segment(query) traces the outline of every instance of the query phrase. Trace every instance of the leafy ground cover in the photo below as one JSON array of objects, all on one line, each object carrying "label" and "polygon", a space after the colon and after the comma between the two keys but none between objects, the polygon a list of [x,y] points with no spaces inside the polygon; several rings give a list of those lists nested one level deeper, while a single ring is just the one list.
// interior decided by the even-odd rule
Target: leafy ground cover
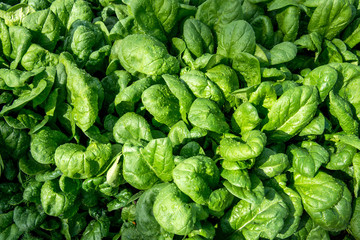
[{"label": "leafy ground cover", "polygon": [[360,49],[360,6],[357,0],[77,0],[7,0],[0,5],[0,239],[54,239],[125,239],[193,239],[230,239],[234,240],[281,239],[308,240],[329,239],[360,240],[360,148],[359,129],[360,107]]}]

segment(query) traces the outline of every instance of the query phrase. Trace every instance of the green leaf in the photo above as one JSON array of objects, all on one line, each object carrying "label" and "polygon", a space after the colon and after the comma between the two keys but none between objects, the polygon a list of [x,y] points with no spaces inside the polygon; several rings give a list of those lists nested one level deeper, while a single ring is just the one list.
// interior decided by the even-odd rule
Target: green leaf
[{"label": "green leaf", "polygon": [[42,164],[46,164],[55,163],[54,158],[55,151],[57,147],[67,142],[67,136],[62,133],[62,132],[50,129],[50,128],[45,127],[35,134],[32,137],[30,148],[31,154],[34,159],[38,162]]},{"label": "green leaf", "polygon": [[232,125],[235,132],[237,128],[240,128],[242,134],[243,133],[253,130],[260,124],[261,120],[259,116],[256,108],[249,102],[244,102],[236,109],[232,116]]},{"label": "green leaf", "polygon": [[193,230],[196,220],[195,210],[192,204],[189,203],[189,198],[177,188],[175,184],[168,184],[168,185],[161,189],[154,203],[153,211],[155,219],[160,225],[163,228],[168,232],[180,235],[185,235],[189,233]]},{"label": "green leaf", "polygon": [[218,34],[218,44],[217,53],[224,56],[229,58],[234,59],[238,56],[238,54],[242,52],[246,52],[252,54],[255,52],[255,45],[256,47],[255,38],[255,33],[250,24],[243,20],[238,20],[230,23],[221,28]]},{"label": "green leaf", "polygon": [[69,53],[64,52],[60,56],[59,60],[65,67],[67,78],[66,87],[70,94],[71,102],[70,102],[73,107],[72,114],[75,122],[84,132],[88,129],[94,124],[99,111],[100,104],[101,100],[101,95],[103,95],[103,89],[98,79],[94,78],[83,70],[78,68],[74,61]]},{"label": "green leaf", "polygon": [[114,126],[113,130],[113,134],[116,142],[124,144],[126,143],[139,144],[144,140],[149,142],[152,138],[150,126],[146,120],[141,116],[134,113],[130,112],[125,114],[118,120]]},{"label": "green leaf", "polygon": [[263,184],[259,178],[254,174],[250,174],[249,177],[250,175],[251,186],[247,187],[247,186],[244,187],[231,184],[228,180],[223,183],[227,190],[232,194],[238,198],[251,204],[256,205],[260,204],[263,200],[264,198],[265,192]]},{"label": "green leaf", "polygon": [[76,196],[71,194],[67,194],[61,191],[59,184],[57,180],[49,180],[51,181],[46,181],[43,185],[41,189],[41,203],[42,207],[47,215],[54,216],[62,216],[65,218],[71,217],[73,215],[77,213],[78,206],[75,202]]},{"label": "green leaf", "polygon": [[255,173],[260,177],[265,179],[274,177],[280,174],[286,170],[289,167],[290,163],[286,154],[282,153],[277,153],[272,150],[268,148],[264,148],[264,150],[261,154],[256,160],[254,167]]},{"label": "green leaf", "polygon": [[97,175],[102,169],[108,165],[110,161],[111,151],[111,144],[103,144],[92,142],[86,149],[84,146],[72,143],[67,143],[60,146],[56,149],[54,157],[55,157],[55,164],[64,175],[70,178],[79,179],[84,179],[92,177]]},{"label": "green leaf", "polygon": [[355,198],[358,198],[359,194],[360,186],[360,154],[357,153],[352,160],[353,164],[354,174],[354,192]]},{"label": "green leaf", "polygon": [[344,0],[333,0],[329,1],[325,1],[318,5],[315,10],[311,17],[309,22],[308,29],[311,32],[316,32],[328,39],[332,39],[342,31],[350,22],[353,18],[355,14],[355,7],[350,3]]},{"label": "green leaf", "polygon": [[336,70],[328,65],[324,65],[316,68],[309,73],[305,78],[303,84],[306,85],[312,85],[317,87],[318,89],[321,101],[324,101],[327,96],[336,83],[338,78],[338,74]]},{"label": "green leaf", "polygon": [[155,201],[160,191],[167,185],[165,184],[159,184],[154,186],[150,189],[146,191],[142,194],[137,202],[136,207],[136,217],[137,223],[136,227],[139,232],[144,235],[149,237],[152,236],[156,236],[160,234],[160,225],[156,220],[154,216],[153,207]]},{"label": "green leaf", "polygon": [[81,240],[101,239],[108,235],[110,226],[110,222],[108,218],[106,217],[102,217],[97,220],[92,220],[88,225],[84,231],[81,237]]},{"label": "green leaf", "polygon": [[187,116],[189,112],[192,103],[194,99],[193,95],[191,93],[183,82],[181,82],[178,78],[173,75],[164,74],[162,77],[166,83],[172,94],[178,99],[180,108],[179,110],[182,117],[182,120],[186,122],[187,124]]},{"label": "green leaf", "polygon": [[237,56],[235,56],[233,60],[232,67],[241,74],[247,84],[248,87],[255,85],[259,85],[261,83],[260,64],[258,59],[249,53],[243,52],[237,54]]},{"label": "green leaf", "polygon": [[352,109],[350,103],[345,100],[331,91],[329,95],[330,103],[329,109],[332,116],[334,116],[338,121],[343,131],[347,134],[353,134],[357,135],[359,131],[359,125],[358,121],[354,118]]},{"label": "green leaf", "polygon": [[123,163],[123,175],[125,180],[131,185],[138,189],[143,190],[150,189],[155,183],[159,181],[159,179],[155,173],[147,163],[142,156],[140,147],[132,146],[127,142],[123,147],[123,154],[124,158]]},{"label": "green leaf", "polygon": [[137,23],[145,33],[150,35],[164,42],[166,41],[166,36],[172,29],[175,25],[177,20],[177,16],[179,9],[179,0],[169,0],[165,1],[153,0],[149,1],[133,0],[126,0],[123,2],[129,6],[134,17]]},{"label": "green leaf", "polygon": [[125,113],[127,112],[131,112],[135,111],[135,105],[137,102],[141,100],[141,96],[144,91],[152,85],[153,81],[149,78],[144,78],[134,82],[129,86],[125,87],[119,91],[115,98],[114,102],[117,113],[121,116]]},{"label": "green leaf", "polygon": [[170,127],[176,123],[181,119],[179,102],[177,98],[172,94],[170,90],[166,85],[160,84],[156,84],[146,89],[143,93],[141,98],[144,105],[147,111],[152,115],[153,115],[155,120],[166,125]]},{"label": "green leaf", "polygon": [[299,174],[294,175],[295,181],[294,185],[301,197],[305,210],[309,208],[313,209],[317,211],[322,211],[328,209],[332,207],[339,202],[343,195],[344,187],[336,181],[336,179],[326,173],[319,171],[313,178],[305,177]]},{"label": "green leaf", "polygon": [[214,41],[212,33],[209,27],[200,21],[195,19],[187,19],[184,23],[183,31],[184,39],[185,42],[187,47],[191,52],[193,54],[197,57],[199,57],[205,53],[210,53],[211,55],[214,51]]},{"label": "green leaf", "polygon": [[14,210],[14,216],[13,218],[16,225],[18,226],[19,230],[24,232],[26,231],[30,231],[34,230],[44,221],[46,216],[45,213],[41,212],[38,211],[35,206],[28,207],[24,207],[17,206]]},{"label": "green leaf", "polygon": [[176,166],[172,172],[175,183],[179,189],[187,195],[195,202],[202,205],[206,204],[208,200],[211,193],[211,189],[215,187],[218,183],[219,179],[219,171],[216,166],[214,162],[209,158],[205,156],[194,156],[183,161]]},{"label": "green leaf", "polygon": [[142,156],[144,160],[148,165],[155,173],[157,177],[161,179],[162,181],[167,182],[172,180],[172,172],[175,166],[173,156],[172,150],[172,146],[171,142],[169,138],[157,138],[159,139],[154,139],[149,142],[141,151]]},{"label": "green leaf", "polygon": [[354,212],[349,225],[349,229],[350,233],[355,239],[360,237],[360,228],[358,222],[359,222],[360,214],[360,199],[358,198],[356,198],[355,203]]},{"label": "green leaf", "polygon": [[330,160],[328,164],[326,166],[327,169],[336,170],[342,170],[350,166],[357,150],[356,149],[356,148],[350,145],[340,142],[336,142],[335,144],[336,148],[336,152],[332,153],[330,156]]},{"label": "green leaf", "polygon": [[302,175],[310,178],[314,177],[318,170],[322,164],[326,164],[329,160],[329,153],[320,145],[315,142],[304,141],[301,145],[303,147],[299,148],[292,144],[289,148],[291,158],[292,156],[293,167],[296,172]]},{"label": "green leaf", "polygon": [[219,188],[212,192],[209,197],[208,206],[210,210],[218,212],[224,211],[226,209],[231,206],[232,203],[234,198],[232,194],[225,188]]},{"label": "green leaf", "polygon": [[225,120],[225,118],[223,114],[216,103],[208,99],[197,98],[191,106],[189,113],[189,122],[195,126],[199,127],[218,133],[224,133],[228,131],[229,127]]},{"label": "green leaf", "polygon": [[211,28],[212,28],[217,32],[221,31],[222,28],[227,24],[237,20],[243,19],[243,12],[241,2],[234,0],[229,1],[225,2],[220,0],[209,0],[203,1],[204,3],[199,6],[195,16],[195,18],[199,20]]},{"label": "green leaf", "polygon": [[155,38],[148,35],[142,34],[133,34],[135,35],[130,35],[123,39],[117,53],[121,64],[126,70],[132,74],[142,73],[148,75],[176,74],[179,72],[179,63],[177,59],[169,54],[166,49],[165,45]]},{"label": "green leaf", "polygon": [[223,138],[220,142],[220,155],[227,161],[242,161],[257,157],[260,155],[264,148],[267,140],[266,135],[258,130],[253,130],[244,133],[241,139],[231,138]]},{"label": "green leaf", "polygon": [[239,81],[235,71],[227,65],[221,64],[207,70],[205,74],[208,78],[218,86],[222,91],[226,100],[229,102],[230,106],[231,107],[235,105],[237,101],[231,93],[236,90],[239,89]]},{"label": "green leaf", "polygon": [[245,239],[258,239],[261,237],[271,239],[275,238],[275,237],[280,231],[283,228],[285,219],[288,214],[288,208],[283,200],[279,194],[274,190],[270,188],[266,188],[265,192],[266,192],[264,200],[258,205],[252,204],[245,201],[240,201],[233,209],[229,221],[231,226],[233,230],[238,232],[242,232]]},{"label": "green leaf", "polygon": [[299,133],[313,118],[316,112],[319,101],[319,97],[317,89],[314,87],[304,85],[297,87],[285,92],[274,104],[271,109],[268,115],[268,122],[263,126],[262,130],[270,133],[269,138],[273,141],[287,141],[295,135]]},{"label": "green leaf", "polygon": [[199,98],[206,98],[218,103],[221,107],[224,102],[224,97],[222,92],[218,85],[213,82],[214,81],[209,80],[203,72],[196,70],[192,70],[190,71],[180,75],[180,79],[184,81],[185,83],[190,89],[195,96]]},{"label": "green leaf", "polygon": [[296,57],[297,52],[297,48],[295,44],[290,42],[283,42],[274,46],[270,51],[270,63],[271,65],[275,65],[288,62],[292,60]]},{"label": "green leaf", "polygon": [[54,13],[49,9],[38,11],[28,14],[23,20],[23,26],[31,31],[33,35],[33,41],[48,50],[53,51],[60,37],[60,22]]}]

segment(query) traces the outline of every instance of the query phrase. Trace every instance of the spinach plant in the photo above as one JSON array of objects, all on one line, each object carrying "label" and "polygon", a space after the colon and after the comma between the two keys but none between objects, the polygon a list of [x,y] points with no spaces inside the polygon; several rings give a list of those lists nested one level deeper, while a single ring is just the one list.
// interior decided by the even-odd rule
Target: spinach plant
[{"label": "spinach plant", "polygon": [[147,0],[8,0],[0,4],[0,239],[63,240],[110,239],[114,240],[187,239],[192,240],[215,239],[249,240],[266,239],[333,239],[360,240],[360,234],[360,49],[360,3],[354,0]]}]

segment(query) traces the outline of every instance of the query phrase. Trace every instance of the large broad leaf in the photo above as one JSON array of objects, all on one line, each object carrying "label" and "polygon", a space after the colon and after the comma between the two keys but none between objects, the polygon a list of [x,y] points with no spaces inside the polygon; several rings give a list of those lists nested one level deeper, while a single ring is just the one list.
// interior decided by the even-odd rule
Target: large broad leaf
[{"label": "large broad leaf", "polygon": [[256,205],[260,204],[263,200],[265,195],[265,191],[264,186],[261,180],[254,174],[250,174],[250,180],[251,186],[243,186],[241,187],[237,185],[233,185],[230,181],[226,181],[223,183],[227,190],[232,194],[238,198],[256,206]]},{"label": "large broad leaf", "polygon": [[319,101],[319,96],[318,92],[316,88],[312,86],[299,86],[285,92],[275,103],[272,107],[268,115],[268,122],[263,126],[263,130],[269,133],[269,138],[274,141],[287,141],[295,135],[299,133],[313,118],[316,112]]},{"label": "large broad leaf", "polygon": [[73,117],[77,126],[81,128],[84,131],[88,130],[94,123],[98,114],[101,100],[101,96],[103,96],[103,89],[99,80],[93,77],[89,74],[84,71],[86,70],[79,69],[69,53],[64,52],[60,56],[59,60],[65,67],[66,72],[67,76],[67,80],[66,87],[70,94],[71,104],[74,108],[72,112]]},{"label": "large broad leaf", "polygon": [[220,188],[212,192],[209,198],[208,205],[209,209],[213,211],[220,212],[224,211],[226,208],[230,207],[233,201],[234,197],[226,188]]},{"label": "large broad leaf", "polygon": [[205,75],[221,89],[224,95],[225,99],[229,102],[230,106],[231,107],[235,105],[237,101],[233,95],[231,93],[236,90],[239,89],[239,80],[235,71],[230,67],[226,65],[222,64],[220,64],[210,69],[209,68],[205,74]]},{"label": "large broad leaf", "polygon": [[155,38],[151,36],[143,34],[133,34],[135,35],[130,35],[125,38],[121,40],[121,44],[117,52],[121,65],[128,71],[133,74],[142,73],[149,75],[176,74],[179,72],[179,63],[177,59],[169,54],[164,44]]},{"label": "large broad leaf", "polygon": [[157,84],[148,88],[143,92],[142,97],[142,102],[149,113],[153,115],[155,120],[166,125],[170,127],[176,123],[181,119],[180,108],[178,99],[172,94],[170,90],[166,85],[161,84]]},{"label": "large broad leaf", "polygon": [[178,188],[187,195],[194,201],[199,204],[206,204],[211,193],[211,189],[215,187],[219,180],[219,172],[213,160],[205,156],[194,156],[183,161],[177,165],[173,171],[173,175],[174,181]]},{"label": "large broad leaf", "polygon": [[[87,1],[81,0],[77,0],[72,3],[71,2],[73,1],[65,0],[67,1],[57,2],[58,6],[55,6],[54,10],[58,10],[53,12],[57,15],[62,17],[60,17],[60,20],[63,16],[66,23],[65,25],[68,31],[71,28],[72,24],[78,20],[82,20],[86,21],[91,22],[94,17],[94,15],[92,11],[91,6]],[[66,16],[67,12],[69,14],[67,18]],[[69,8],[70,6],[71,10],[69,12]],[[55,7],[61,7],[59,8],[55,9],[57,8]]]},{"label": "large broad leaf", "polygon": [[6,156],[11,156],[15,158],[18,158],[24,155],[28,149],[30,142],[30,138],[26,131],[16,129],[10,126],[4,121],[0,121],[0,142],[1,146],[4,146],[0,149],[0,153],[1,153],[3,157]]},{"label": "large broad leaf", "polygon": [[234,231],[240,232],[243,234],[244,238],[248,240],[259,239],[260,237],[264,238],[273,239],[280,231],[284,225],[284,221],[288,214],[288,208],[280,195],[276,191],[271,188],[266,188],[265,190],[266,192],[265,197],[261,203],[262,204],[256,205],[252,204],[245,201],[241,201],[232,209],[231,214],[229,221],[230,225]]},{"label": "large broad leaf", "polygon": [[189,121],[195,126],[219,133],[224,133],[228,131],[229,127],[225,120],[225,117],[221,111],[216,103],[208,99],[197,98],[193,103],[190,109],[189,114]]},{"label": "large broad leaf", "polygon": [[273,26],[271,17],[263,15],[259,15],[250,20],[248,20],[252,27],[255,33],[256,39],[258,44],[267,48],[270,48],[274,43],[274,28]]},{"label": "large broad leaf", "polygon": [[37,11],[26,16],[23,21],[23,26],[33,32],[33,39],[35,43],[37,43],[49,51],[53,51],[60,37],[60,29],[61,23],[56,16],[49,8],[45,10]]},{"label": "large broad leaf", "polygon": [[354,147],[345,143],[341,142],[335,142],[336,152],[332,153],[330,156],[330,160],[328,164],[326,166],[327,169],[336,170],[344,170],[350,166],[357,151],[358,150]]},{"label": "large broad leaf", "polygon": [[272,150],[268,148],[264,148],[263,152],[261,154],[256,160],[254,168],[256,174],[260,177],[265,179],[274,177],[278,175],[287,169],[290,164],[289,160],[287,155],[283,153],[277,153]]},{"label": "large broad leaf", "polygon": [[360,225],[358,224],[360,220],[360,198],[357,198],[355,201],[355,203],[354,212],[350,222],[349,230],[351,234],[351,235],[355,237],[355,239],[359,239],[360,237]]},{"label": "large broad leaf", "polygon": [[191,52],[193,54],[197,57],[201,56],[205,53],[213,53],[214,49],[214,41],[213,36],[209,27],[200,21],[195,19],[187,19],[184,24],[184,28],[183,32],[184,36],[184,40],[187,46],[187,47]]},{"label": "large broad leaf", "polygon": [[66,218],[73,216],[77,212],[79,204],[75,203],[76,195],[71,194],[67,194],[61,191],[58,180],[49,180],[44,183],[41,189],[41,203],[42,207],[47,215],[54,216],[58,216],[62,215]]},{"label": "large broad leaf", "polygon": [[193,230],[196,220],[196,210],[194,209],[194,205],[189,203],[190,199],[183,193],[178,189],[174,183],[168,185],[161,189],[154,203],[153,212],[155,218],[162,228],[171,233],[181,235],[185,235],[189,233]]},{"label": "large broad leaf", "polygon": [[165,74],[162,76],[168,87],[173,95],[178,99],[180,108],[179,110],[183,121],[188,122],[187,120],[187,116],[189,112],[192,103],[194,99],[194,97],[183,82],[179,80],[176,76]]},{"label": "large broad leaf", "polygon": [[23,68],[29,71],[30,71],[41,68],[42,67],[51,66],[55,66],[58,64],[59,56],[60,55],[50,52],[47,50],[36,44],[31,44],[24,55],[21,60],[21,64]]},{"label": "large broad leaf", "polygon": [[83,233],[81,239],[82,240],[102,239],[108,235],[110,226],[110,221],[105,215],[97,220],[92,220],[86,228]]},{"label": "large broad leaf", "polygon": [[145,161],[143,156],[141,154],[141,148],[136,146],[132,146],[129,144],[125,144],[122,151],[124,156],[123,169],[123,174],[124,178],[129,184],[138,189],[143,190],[150,189],[155,183],[159,181],[159,179],[156,174],[156,172],[160,173],[161,177],[160,167],[163,166],[163,162],[159,163],[157,170],[156,168],[154,172],[152,169],[153,165],[150,165],[152,159],[147,159],[149,162],[149,164]]},{"label": "large broad leaf", "polygon": [[102,144],[93,142],[89,144],[87,148],[81,145],[71,143],[67,143],[62,145],[56,149],[55,154],[55,163],[59,170],[61,170],[65,176],[72,178],[79,179],[84,179],[89,178],[95,176],[105,167],[109,164],[110,159],[112,150],[110,144]]},{"label": "large broad leaf", "polygon": [[317,87],[318,89],[321,101],[324,101],[328,94],[334,86],[335,85],[338,78],[338,74],[336,70],[328,65],[324,65],[316,68],[309,73],[305,78],[303,84],[306,85],[312,85]]},{"label": "large broad leaf", "polygon": [[[96,62],[96,60],[90,58],[92,54],[95,54],[96,50],[98,50],[105,45],[105,40],[101,31],[98,26],[87,21],[77,21],[72,24],[69,33],[65,39],[64,46],[65,49],[74,55],[74,58],[79,67],[84,67],[87,63],[91,64],[91,60],[92,61]],[[102,59],[98,51],[97,59]],[[88,72],[91,72],[92,69],[87,68]],[[111,46],[108,46],[109,51]]]},{"label": "large broad leaf", "polygon": [[241,140],[236,138],[223,138],[220,142],[220,155],[227,161],[242,161],[254,158],[259,156],[262,152],[265,146],[267,140],[266,135],[258,130],[253,130],[247,132],[243,134]]},{"label": "large broad leaf", "polygon": [[254,129],[260,124],[261,120],[259,116],[256,108],[249,102],[244,102],[236,109],[232,116],[232,127],[235,132],[238,128],[243,133],[250,131]]},{"label": "large broad leaf", "polygon": [[26,52],[30,45],[31,44],[32,36],[29,30],[23,27],[19,26],[12,26],[14,27],[9,27],[9,34],[11,42],[12,49],[11,53],[9,57],[13,59],[15,59],[11,62],[10,67],[12,69],[16,69],[21,60],[21,59]]},{"label": "large broad leaf", "polygon": [[292,158],[293,167],[296,172],[302,175],[310,178],[314,177],[318,170],[322,164],[326,164],[329,160],[329,153],[320,145],[315,142],[304,141],[300,148],[294,145],[289,146],[290,155]]},{"label": "large broad leaf", "polygon": [[178,0],[152,0],[148,1],[140,0],[126,0],[123,2],[129,6],[134,17],[136,21],[144,32],[164,42],[167,40],[166,36],[172,29],[175,26],[180,5]]},{"label": "large broad leaf", "polygon": [[49,128],[43,128],[43,129],[34,135],[32,136],[31,145],[30,144],[31,149],[31,153],[34,159],[38,162],[44,164],[54,163],[54,154],[57,147],[62,144],[66,143],[67,139],[66,135],[59,131],[53,130]]},{"label": "large broad leaf", "polygon": [[292,235],[298,230],[303,212],[303,208],[300,195],[294,190],[288,187],[282,185],[281,189],[277,189],[277,191],[284,201],[288,207],[289,211],[289,213],[286,219],[285,218],[285,222],[284,226],[277,236],[278,237],[282,239],[288,238]]},{"label": "large broad leaf", "polygon": [[[295,41],[298,33],[299,28],[300,10],[298,7],[294,6],[287,6],[286,8],[280,10],[280,11],[276,16],[276,18],[279,28],[284,35],[283,40],[291,42]],[[270,5],[274,6],[276,2],[282,2],[280,1],[273,1],[268,5]],[[289,5],[291,5],[291,1],[281,1],[284,3],[289,3]]]},{"label": "large broad leaf", "polygon": [[8,106],[4,106],[1,111],[0,114],[0,116],[3,116],[9,112],[17,109],[22,107],[39,96],[46,88],[47,86],[47,81],[43,79],[41,79],[33,89],[24,91],[16,100],[14,100],[12,104]]},{"label": "large broad leaf", "polygon": [[316,32],[328,39],[333,39],[337,35],[348,25],[355,15],[355,7],[349,2],[345,0],[331,0],[327,1],[321,1],[321,4],[319,4],[312,15],[307,29],[311,32]]},{"label": "large broad leaf", "polygon": [[353,134],[357,135],[359,131],[359,125],[358,120],[354,119],[352,107],[350,103],[344,99],[339,96],[335,94],[334,94],[332,90],[329,95],[330,103],[329,109],[332,116],[334,116],[338,121],[343,131],[348,134]]},{"label": "large broad leaf", "polygon": [[115,124],[113,130],[113,134],[116,142],[123,144],[128,143],[136,144],[140,144],[144,140],[149,142],[152,138],[150,126],[146,120],[143,117],[132,112],[130,112],[123,115]]},{"label": "large broad leaf", "polygon": [[190,89],[195,96],[199,98],[204,98],[212,100],[216,102],[220,105],[221,107],[224,102],[224,97],[220,87],[212,81],[208,79],[206,75],[202,72],[197,70],[191,70],[193,71],[186,72],[183,74],[181,74],[180,79],[184,81],[185,83]]},{"label": "large broad leaf", "polygon": [[208,0],[199,6],[195,17],[216,31],[221,31],[222,27],[227,24],[237,20],[243,19],[243,13],[241,3],[240,1],[234,0],[225,1],[219,0]]},{"label": "large broad leaf", "polygon": [[119,91],[115,98],[114,104],[117,112],[120,116],[127,112],[134,112],[135,110],[135,104],[139,101],[140,101],[143,91],[150,87],[153,81],[149,78],[144,78],[134,82],[130,85],[126,87]]},{"label": "large broad leaf", "polygon": [[260,64],[258,59],[252,55],[248,53],[244,52],[241,52],[236,55],[233,60],[232,67],[241,74],[247,84],[248,87],[256,85],[260,85],[261,81]]},{"label": "large broad leaf", "polygon": [[46,216],[44,212],[39,212],[37,208],[33,205],[28,207],[23,207],[17,206],[14,210],[14,221],[17,226],[18,226],[20,231],[30,231],[34,230],[44,221]]},{"label": "large broad leaf", "polygon": [[320,171],[315,177],[311,178],[302,176],[301,174],[295,174],[295,188],[299,193],[302,199],[305,209],[309,207],[315,210],[320,211],[330,208],[340,201],[342,197],[344,189],[342,185],[337,182],[332,176]]},{"label": "large broad leaf", "polygon": [[297,52],[297,48],[295,44],[290,42],[283,42],[274,46],[270,51],[270,61],[271,65],[275,65],[288,62],[292,60],[296,57]]},{"label": "large broad leaf", "polygon": [[172,150],[172,146],[171,142],[169,138],[157,138],[159,139],[154,139],[149,142],[141,152],[143,158],[152,170],[162,181],[167,182],[172,180],[172,172],[175,166],[173,156]]},{"label": "large broad leaf", "polygon": [[360,96],[357,92],[358,87],[360,83],[360,67],[356,65],[349,63],[332,63],[328,65],[334,68],[338,71],[339,79],[342,81],[338,81],[334,87],[334,92],[352,104],[356,111],[358,119],[360,115]]},{"label": "large broad leaf", "polygon": [[304,204],[305,209],[310,216],[314,222],[321,226],[324,229],[328,231],[341,231],[346,229],[351,218],[352,212],[352,208],[351,204],[352,200],[352,195],[351,193],[343,182],[339,181],[339,182],[344,188],[344,190],[340,200],[333,206],[329,208],[322,211],[318,211],[317,209],[313,209],[310,207]]},{"label": "large broad leaf", "polygon": [[226,57],[232,58],[233,59],[237,57],[240,52],[246,52],[252,54],[254,53],[256,45],[255,38],[255,34],[250,24],[243,20],[239,20],[230,23],[224,26],[221,30],[218,35],[218,44],[217,53]]},{"label": "large broad leaf", "polygon": [[156,220],[154,216],[153,210],[153,206],[157,196],[159,194],[160,190],[164,188],[168,184],[159,184],[146,191],[142,194],[137,202],[136,207],[136,216],[137,224],[136,226],[138,231],[142,234],[146,236],[155,236],[159,235],[161,230],[159,224]]}]

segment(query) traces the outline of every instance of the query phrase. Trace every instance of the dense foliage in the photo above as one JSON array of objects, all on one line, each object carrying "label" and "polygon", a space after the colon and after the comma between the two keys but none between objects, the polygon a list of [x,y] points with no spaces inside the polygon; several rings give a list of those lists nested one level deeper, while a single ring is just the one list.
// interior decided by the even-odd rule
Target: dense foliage
[{"label": "dense foliage", "polygon": [[230,239],[234,240],[281,239],[315,240],[322,239],[360,239],[360,147],[359,130],[360,108],[360,51],[356,48],[360,40],[360,3],[355,0],[86,0],[8,0],[0,6],[0,239],[82,239],[193,239]]}]

